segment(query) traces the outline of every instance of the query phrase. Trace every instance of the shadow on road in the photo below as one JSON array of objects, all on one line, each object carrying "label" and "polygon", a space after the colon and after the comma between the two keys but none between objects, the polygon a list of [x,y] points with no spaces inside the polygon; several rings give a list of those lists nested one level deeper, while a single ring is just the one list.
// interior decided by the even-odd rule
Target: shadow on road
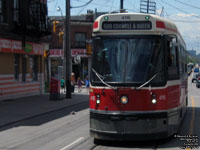
[{"label": "shadow on road", "polygon": [[[83,101],[78,103],[70,105],[66,107],[61,108],[57,110],[54,110],[50,112],[44,113],[41,115],[37,115],[33,117],[25,119],[25,120],[17,122],[13,124],[0,128],[0,132],[4,130],[7,130],[11,128],[22,126],[39,126],[48,122],[61,118],[65,116],[71,115],[75,115],[79,113],[79,111],[89,108],[89,101]],[[86,95],[82,95],[83,98],[87,96]]]}]

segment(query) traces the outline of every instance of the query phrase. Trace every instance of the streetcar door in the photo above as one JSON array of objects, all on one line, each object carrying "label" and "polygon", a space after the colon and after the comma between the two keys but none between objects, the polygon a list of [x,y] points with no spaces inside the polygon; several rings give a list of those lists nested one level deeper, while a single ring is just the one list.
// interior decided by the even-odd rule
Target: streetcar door
[{"label": "streetcar door", "polygon": [[177,86],[180,86],[179,81],[180,81],[179,64],[178,48],[177,47],[176,37],[172,36],[166,36],[165,41],[166,56],[167,70],[167,81],[169,85],[168,88],[168,106],[169,110],[171,108],[177,107],[180,103],[180,97],[181,91],[180,93],[180,88],[177,88]]}]

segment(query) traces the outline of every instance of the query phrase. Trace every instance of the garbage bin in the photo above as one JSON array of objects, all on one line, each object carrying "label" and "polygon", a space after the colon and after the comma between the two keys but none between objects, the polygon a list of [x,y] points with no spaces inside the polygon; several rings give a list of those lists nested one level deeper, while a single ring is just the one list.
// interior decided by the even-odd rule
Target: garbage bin
[{"label": "garbage bin", "polygon": [[60,80],[56,79],[57,78],[52,77],[50,81],[50,100],[59,100],[60,98]]}]

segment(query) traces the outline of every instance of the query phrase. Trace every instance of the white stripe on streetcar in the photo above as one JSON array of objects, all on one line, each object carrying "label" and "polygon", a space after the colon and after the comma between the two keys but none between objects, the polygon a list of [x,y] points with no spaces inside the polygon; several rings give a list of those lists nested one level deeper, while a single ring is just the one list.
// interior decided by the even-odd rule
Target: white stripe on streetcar
[{"label": "white stripe on streetcar", "polygon": [[59,150],[65,150],[75,144],[79,142],[85,138],[83,137],[80,138],[66,146]]}]

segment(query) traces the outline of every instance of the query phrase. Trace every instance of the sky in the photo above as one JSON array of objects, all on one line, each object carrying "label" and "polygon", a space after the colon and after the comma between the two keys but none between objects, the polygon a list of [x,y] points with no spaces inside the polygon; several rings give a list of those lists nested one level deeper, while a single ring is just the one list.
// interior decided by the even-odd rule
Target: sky
[{"label": "sky", "polygon": [[[174,22],[177,26],[186,43],[187,49],[188,50],[196,50],[198,55],[200,52],[200,1],[198,0],[152,0],[156,2],[156,14],[159,16],[163,7],[163,17],[168,19]],[[96,8],[98,12],[107,12],[118,11],[120,7],[120,0],[71,0],[71,15],[77,15],[86,14],[88,9],[89,10],[93,10],[94,12],[95,8]],[[57,8],[60,7],[64,15],[65,13],[65,0],[48,0],[48,15],[51,16],[61,16],[61,12],[57,11]],[[132,12],[139,13],[140,11],[140,1],[142,0],[124,0],[124,10],[125,8],[128,12]],[[82,5],[89,3],[87,2],[91,2],[89,4],[84,6],[85,7],[77,7]]]}]

